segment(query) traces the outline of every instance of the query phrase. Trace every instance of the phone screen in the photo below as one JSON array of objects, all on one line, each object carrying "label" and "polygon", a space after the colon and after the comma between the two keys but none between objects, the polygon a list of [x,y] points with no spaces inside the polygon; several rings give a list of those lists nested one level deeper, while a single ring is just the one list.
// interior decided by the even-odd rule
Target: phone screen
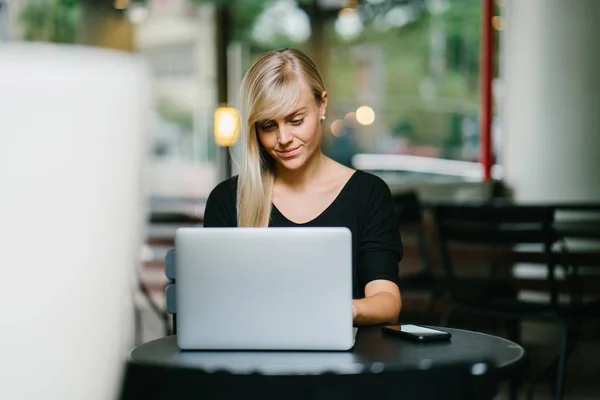
[{"label": "phone screen", "polygon": [[406,324],[404,325],[395,325],[383,327],[383,331],[415,340],[422,341],[428,341],[447,340],[451,337],[450,333],[443,331],[433,329],[411,324]]},{"label": "phone screen", "polygon": [[399,327],[401,331],[406,333],[420,335],[418,336],[422,336],[441,335],[439,334],[445,335],[446,333],[441,331],[428,328],[410,324],[406,324],[404,325],[400,325]]}]

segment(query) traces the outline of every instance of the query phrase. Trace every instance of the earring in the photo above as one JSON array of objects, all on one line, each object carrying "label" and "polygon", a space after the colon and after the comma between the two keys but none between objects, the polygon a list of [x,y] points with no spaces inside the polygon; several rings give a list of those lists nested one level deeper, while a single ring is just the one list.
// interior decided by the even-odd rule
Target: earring
[{"label": "earring", "polygon": [[323,114],[321,117],[321,120],[325,120],[326,118],[325,114],[324,116]]}]

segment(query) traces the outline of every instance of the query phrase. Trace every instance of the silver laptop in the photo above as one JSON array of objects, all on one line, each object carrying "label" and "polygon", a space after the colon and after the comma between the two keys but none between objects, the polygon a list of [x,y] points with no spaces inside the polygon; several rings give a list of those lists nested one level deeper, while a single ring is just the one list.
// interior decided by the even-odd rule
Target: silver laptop
[{"label": "silver laptop", "polygon": [[352,233],[346,228],[312,228],[179,228],[175,235],[176,295],[177,313],[177,342],[180,349],[275,350],[348,350],[353,347],[356,331],[352,325]]}]

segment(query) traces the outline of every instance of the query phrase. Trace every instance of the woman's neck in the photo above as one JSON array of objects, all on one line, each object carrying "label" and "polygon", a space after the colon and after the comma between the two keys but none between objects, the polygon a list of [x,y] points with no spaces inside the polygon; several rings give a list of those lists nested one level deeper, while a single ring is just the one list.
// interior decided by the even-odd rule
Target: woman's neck
[{"label": "woman's neck", "polygon": [[327,163],[328,159],[322,152],[318,151],[310,160],[308,160],[302,168],[295,170],[288,170],[277,167],[275,175],[275,181],[284,186],[294,189],[302,189],[312,184],[321,176],[323,168]]}]

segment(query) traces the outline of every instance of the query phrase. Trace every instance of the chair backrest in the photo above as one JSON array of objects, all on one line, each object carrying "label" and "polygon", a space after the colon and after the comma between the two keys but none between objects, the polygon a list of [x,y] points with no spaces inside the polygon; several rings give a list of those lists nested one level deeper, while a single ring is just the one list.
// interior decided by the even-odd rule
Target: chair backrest
[{"label": "chair backrest", "polygon": [[406,192],[398,193],[392,196],[394,205],[394,211],[397,222],[400,227],[406,226],[421,225],[423,221],[422,208],[420,200],[417,193],[413,191]]},{"label": "chair backrest", "polygon": [[434,208],[434,215],[439,235],[444,242],[456,242],[485,245],[512,244],[552,244],[556,239],[552,227],[554,215],[553,209],[539,206],[493,205],[476,206],[462,205],[455,206],[439,206]]},{"label": "chair backrest", "polygon": [[168,313],[173,315],[173,334],[176,334],[177,330],[176,325],[176,316],[177,312],[176,303],[176,288],[175,281],[176,283],[175,260],[175,249],[171,249],[166,252],[164,263],[165,265],[165,274],[169,282],[165,288],[165,295],[166,309]]},{"label": "chair backrest", "polygon": [[416,237],[420,261],[423,271],[431,272],[432,267],[425,230],[423,209],[421,201],[416,191],[412,190],[394,194],[392,197],[394,205],[394,214],[403,239],[403,246],[410,246],[410,240],[406,240],[412,236]]},{"label": "chair backrest", "polygon": [[442,261],[448,280],[451,293],[454,297],[458,297],[456,286],[456,280],[449,250],[449,245],[455,243],[467,244],[473,246],[500,246],[506,248],[521,244],[537,244],[542,246],[547,262],[552,302],[557,301],[556,285],[554,277],[554,268],[551,255],[553,243],[558,239],[553,229],[554,211],[551,207],[510,205],[443,205],[434,207],[433,211],[436,225]]}]

